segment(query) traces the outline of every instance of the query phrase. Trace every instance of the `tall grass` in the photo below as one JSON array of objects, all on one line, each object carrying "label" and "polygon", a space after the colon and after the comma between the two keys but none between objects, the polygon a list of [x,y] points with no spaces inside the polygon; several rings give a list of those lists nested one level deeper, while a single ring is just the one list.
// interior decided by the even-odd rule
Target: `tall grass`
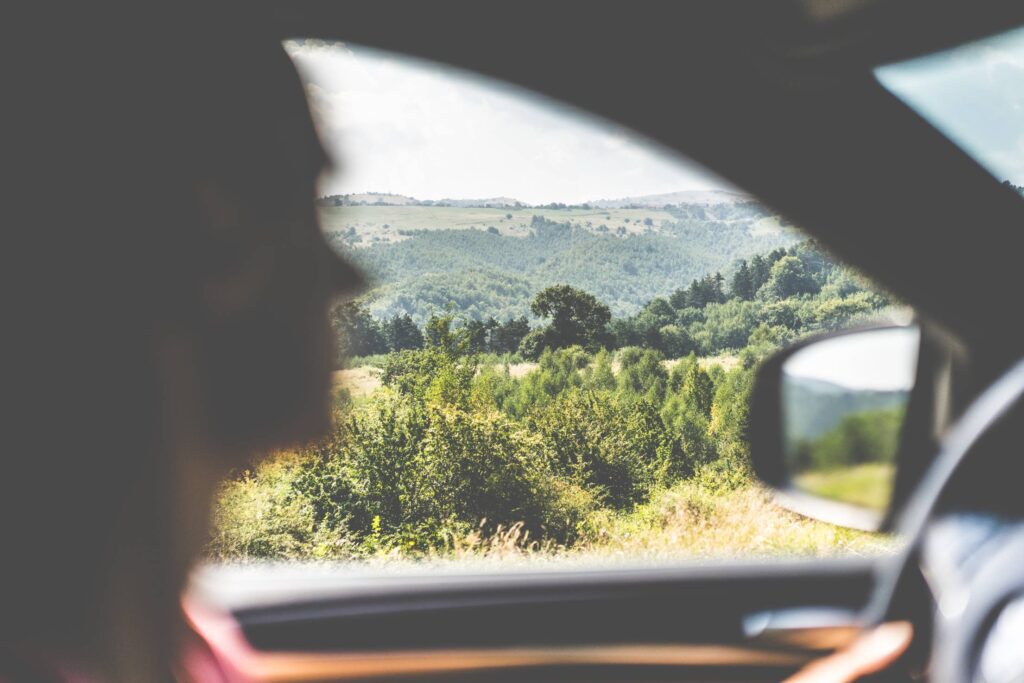
[{"label": "tall grass", "polygon": [[436,562],[498,562],[506,564],[565,562],[594,564],[724,559],[761,559],[879,554],[892,551],[897,543],[892,537],[850,530],[802,517],[775,505],[769,492],[755,483],[732,488],[720,486],[709,477],[694,477],[653,493],[649,501],[623,513],[599,508],[584,522],[580,537],[571,547],[531,536],[522,523],[498,526],[496,531],[485,533],[483,521],[475,530],[451,533],[446,544],[421,551],[388,544],[371,550],[316,524],[310,505],[289,492],[301,472],[302,456],[282,453],[258,465],[253,472],[223,484],[215,515],[215,532],[209,548],[213,560],[339,560],[377,563]]}]

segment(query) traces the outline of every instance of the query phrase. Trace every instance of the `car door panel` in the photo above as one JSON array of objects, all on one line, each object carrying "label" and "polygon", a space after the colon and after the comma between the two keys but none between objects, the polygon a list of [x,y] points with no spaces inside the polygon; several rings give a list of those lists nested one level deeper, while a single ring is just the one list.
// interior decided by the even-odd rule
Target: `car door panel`
[{"label": "car door panel", "polygon": [[[303,581],[299,569],[283,576],[280,571],[212,569],[198,579],[187,609],[197,629],[219,653],[253,680],[338,680],[400,677],[493,678],[648,680],[779,680],[805,663],[852,640],[857,632],[856,616],[867,601],[874,584],[874,563],[870,558],[826,561],[736,565],[711,564],[682,567],[578,572],[566,571],[440,576],[335,575]],[[311,585],[308,596],[288,587]]]}]

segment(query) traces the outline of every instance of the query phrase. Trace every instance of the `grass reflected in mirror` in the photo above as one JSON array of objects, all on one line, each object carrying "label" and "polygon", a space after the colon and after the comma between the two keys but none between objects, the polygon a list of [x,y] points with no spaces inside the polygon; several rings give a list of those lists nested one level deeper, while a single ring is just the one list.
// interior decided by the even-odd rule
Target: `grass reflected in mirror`
[{"label": "grass reflected in mirror", "polygon": [[802,491],[829,499],[843,502],[881,512],[886,510],[892,493],[895,469],[892,463],[864,463],[830,470],[805,472],[796,476],[794,484]]}]

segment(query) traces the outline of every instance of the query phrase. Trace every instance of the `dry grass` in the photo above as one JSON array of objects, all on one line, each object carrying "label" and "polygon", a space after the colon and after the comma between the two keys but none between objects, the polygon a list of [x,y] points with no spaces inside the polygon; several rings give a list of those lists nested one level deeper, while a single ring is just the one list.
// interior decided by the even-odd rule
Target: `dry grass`
[{"label": "dry grass", "polygon": [[895,542],[889,537],[846,529],[809,519],[783,509],[773,503],[768,492],[754,484],[729,492],[714,492],[693,481],[686,481],[655,495],[650,502],[629,513],[617,515],[612,514],[596,521],[597,528],[593,539],[582,552],[596,554],[648,559],[688,557],[705,558],[733,558],[804,556],[865,555],[891,551]]},{"label": "dry grass", "polygon": [[[896,549],[896,542],[892,537],[855,531],[801,517],[774,504],[768,492],[754,484],[729,492],[714,492],[691,480],[657,493],[650,502],[628,513],[601,513],[594,518],[584,540],[572,548],[534,541],[519,523],[485,536],[477,531],[453,540],[451,548],[416,559],[415,564],[498,566],[505,568],[525,565],[594,566],[724,560],[773,560],[798,557],[862,556],[884,554]],[[395,551],[372,558],[371,563],[406,564],[412,560]]]},{"label": "dry grass", "polygon": [[[721,366],[723,370],[729,371],[740,365],[741,360],[738,356],[723,354],[724,355],[710,356],[698,358],[698,361],[701,367],[706,370],[715,365]],[[669,370],[683,360],[682,358],[663,360],[663,366]]]},{"label": "dry grass", "polygon": [[381,372],[378,368],[367,366],[363,366],[336,371],[333,376],[333,382],[336,387],[345,387],[353,398],[358,398],[370,395],[382,385],[380,376]]},{"label": "dry grass", "polygon": [[[382,386],[381,369],[367,365],[335,371],[333,375],[333,383],[335,387],[341,387],[346,388],[352,398],[361,398],[371,395]],[[537,368],[537,363],[524,362],[508,365],[511,378],[521,378]],[[494,368],[500,371],[506,366],[497,363]]]},{"label": "dry grass", "polygon": [[[334,372],[334,383],[336,387],[345,387],[353,398],[359,398],[371,395],[375,391],[382,386],[380,378],[381,369],[368,365],[364,365]],[[726,371],[731,370],[739,364],[740,360],[737,356],[725,355],[699,358],[700,365],[706,369],[714,365],[719,365]],[[535,362],[522,362],[508,365],[509,373],[512,378],[519,379],[536,370],[539,365]],[[669,370],[682,359],[663,360],[664,367]],[[617,373],[620,369],[617,361],[613,361],[612,368]],[[501,364],[495,364],[495,369],[501,371],[505,366]]]},{"label": "dry grass", "polygon": [[739,366],[741,362],[740,356],[730,355],[719,355],[699,358],[699,362],[702,368],[707,369],[715,365],[720,365],[724,371],[729,371]]},{"label": "dry grass", "polygon": [[[510,364],[508,367],[510,377],[517,379],[521,378],[533,371],[538,367],[538,363],[528,362]],[[500,370],[503,366],[496,366],[496,368]]]},{"label": "dry grass", "polygon": [[508,570],[520,568],[598,568],[605,566],[668,564],[722,560],[773,560],[797,557],[864,556],[893,552],[897,542],[891,537],[854,531],[807,519],[776,506],[764,489],[751,484],[732,491],[712,490],[693,478],[656,493],[649,502],[629,512],[598,511],[580,528],[581,538],[571,547],[534,539],[521,523],[498,527],[495,533],[483,533],[484,523],[471,532],[451,536],[445,545],[426,552],[391,546],[369,553],[351,539],[316,525],[307,504],[288,493],[302,458],[291,454],[280,454],[258,465],[252,473],[225,485],[219,496],[210,558],[235,562],[253,561],[253,557],[272,557],[279,561],[328,561],[369,570],[433,568],[445,570]]},{"label": "dry grass", "polygon": [[499,526],[492,535],[482,535],[479,530],[460,538],[454,539],[452,549],[443,555],[443,559],[459,561],[465,560],[490,559],[510,560],[508,559],[553,558],[564,556],[571,551],[550,542],[539,542],[530,538],[529,531],[524,529],[523,523],[517,523],[507,527]]},{"label": "dry grass", "polygon": [[[614,234],[620,227],[630,234],[641,234],[649,231],[660,232],[662,222],[675,220],[669,212],[659,209],[571,209],[455,207],[405,205],[395,206],[372,206],[324,207],[320,209],[321,222],[326,231],[343,231],[351,227],[363,238],[354,246],[363,247],[376,243],[394,243],[407,239],[411,230],[472,229],[484,230],[492,226],[505,236],[526,237],[530,234],[532,217],[537,214],[555,222],[563,222],[597,233],[601,225],[606,226],[608,232]],[[652,226],[644,225],[644,219],[651,219]]]}]

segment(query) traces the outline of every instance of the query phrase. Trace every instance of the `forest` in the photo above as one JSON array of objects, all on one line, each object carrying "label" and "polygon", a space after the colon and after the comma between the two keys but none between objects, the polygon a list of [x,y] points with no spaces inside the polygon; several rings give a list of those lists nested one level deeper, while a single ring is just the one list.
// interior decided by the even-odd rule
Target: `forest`
[{"label": "forest", "polygon": [[465,308],[452,305],[431,312],[422,330],[409,313],[399,313],[377,319],[365,303],[357,300],[339,305],[332,311],[332,321],[340,341],[338,364],[341,368],[349,359],[423,347],[438,315],[456,312],[466,331],[470,350],[476,353],[515,354],[523,360],[536,360],[544,349],[580,345],[593,352],[600,348],[616,349],[634,346],[657,350],[670,359],[694,353],[701,357],[738,352],[752,344],[785,344],[801,334],[834,328],[891,304],[886,296],[863,287],[856,273],[834,264],[812,241],[806,241],[782,248],[736,260],[728,277],[715,270],[664,296],[647,299],[633,315],[613,317],[613,308],[593,293],[565,284],[549,286],[527,300],[525,314],[500,320],[492,316],[482,319],[465,315]]},{"label": "forest", "polygon": [[794,338],[886,313],[894,305],[885,295],[870,290],[856,274],[834,264],[814,243],[803,242],[737,259],[725,274],[711,270],[623,315],[596,294],[565,283],[534,290],[523,315],[481,319],[451,307],[431,313],[422,326],[408,312],[377,318],[361,301],[339,305],[332,316],[341,342],[338,358],[376,366],[381,386],[367,395],[354,397],[343,384],[336,387],[334,432],[324,442],[257,461],[221,486],[209,554],[220,560],[599,556],[628,558],[690,555],[873,552],[886,547],[883,540],[804,519],[775,507],[751,478],[746,430],[749,394],[757,361]]},{"label": "forest", "polygon": [[[421,327],[433,313],[451,309],[472,320],[505,319],[529,315],[530,300],[537,291],[555,284],[565,284],[588,292],[607,304],[616,316],[635,314],[648,301],[709,272],[730,269],[736,260],[796,243],[796,234],[754,201],[736,204],[669,206],[656,211],[587,209],[580,207],[521,210],[492,210],[490,217],[480,216],[482,210],[427,207],[367,207],[366,211],[376,211],[374,223],[351,224],[352,218],[326,218],[330,239],[348,252],[370,277],[373,286],[361,299],[374,316],[383,318],[407,314]],[[479,221],[474,228],[435,227],[432,215],[443,210],[441,225],[461,220],[467,214]]]}]

